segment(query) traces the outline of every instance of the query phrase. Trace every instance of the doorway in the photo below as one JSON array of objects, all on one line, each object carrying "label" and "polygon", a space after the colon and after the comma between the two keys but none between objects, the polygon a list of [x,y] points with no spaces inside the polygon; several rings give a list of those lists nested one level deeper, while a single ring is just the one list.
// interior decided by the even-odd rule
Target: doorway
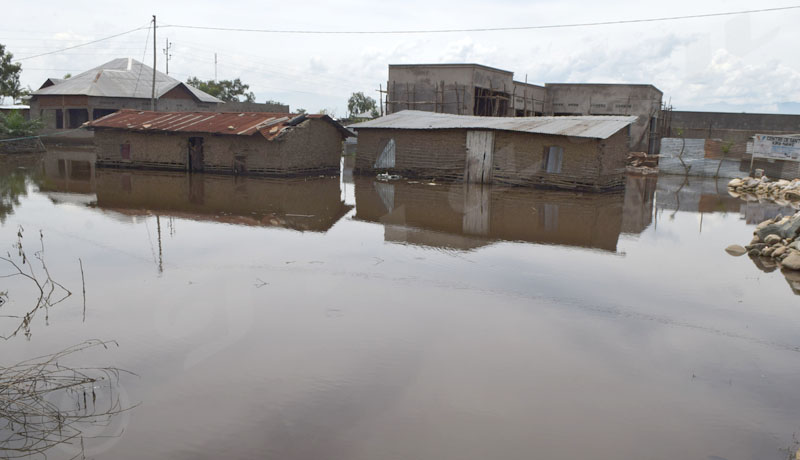
[{"label": "doorway", "polygon": [[204,167],[203,138],[201,137],[189,137],[188,142],[188,170],[191,172],[202,172]]}]

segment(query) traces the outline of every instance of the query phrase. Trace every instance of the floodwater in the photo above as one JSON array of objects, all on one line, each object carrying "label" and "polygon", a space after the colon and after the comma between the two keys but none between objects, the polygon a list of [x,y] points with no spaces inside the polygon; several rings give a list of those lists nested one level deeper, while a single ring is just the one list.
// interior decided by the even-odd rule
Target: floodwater
[{"label": "floodwater", "polygon": [[[779,271],[724,253],[726,245],[748,243],[756,223],[788,209],[728,197],[724,181],[662,177],[630,177],[624,193],[596,195],[522,189],[474,188],[461,185],[377,181],[359,176],[281,180],[96,169],[81,152],[55,152],[43,160],[5,159],[0,167],[0,240],[10,251],[21,225],[24,243],[33,253],[42,230],[50,275],[74,293],[66,301],[31,319],[30,338],[20,335],[0,343],[2,365],[54,352],[89,339],[116,340],[120,346],[72,357],[74,366],[114,366],[137,374],[120,376],[118,392],[131,408],[103,427],[87,430],[86,458],[133,459],[580,459],[786,459],[795,455],[800,424],[800,305],[794,284]],[[23,279],[0,277],[0,292],[8,290],[5,315],[28,305]],[[68,458],[76,453],[67,445],[48,450],[48,458]],[[1,317],[2,335],[17,327],[19,319]],[[83,310],[80,263],[85,273],[86,306]]]}]

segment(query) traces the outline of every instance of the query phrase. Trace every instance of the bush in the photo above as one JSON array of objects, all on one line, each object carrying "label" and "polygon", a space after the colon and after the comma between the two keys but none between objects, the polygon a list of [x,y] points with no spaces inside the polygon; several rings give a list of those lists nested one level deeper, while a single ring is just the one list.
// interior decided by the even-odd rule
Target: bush
[{"label": "bush", "polygon": [[43,124],[40,119],[27,120],[17,111],[13,111],[6,115],[0,114],[0,138],[16,138],[34,136],[43,128]]}]

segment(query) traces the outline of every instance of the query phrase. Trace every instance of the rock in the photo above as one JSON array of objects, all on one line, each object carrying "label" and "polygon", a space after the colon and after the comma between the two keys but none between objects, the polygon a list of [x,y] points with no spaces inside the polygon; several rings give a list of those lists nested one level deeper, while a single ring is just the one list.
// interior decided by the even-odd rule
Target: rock
[{"label": "rock", "polygon": [[764,248],[761,252],[761,255],[765,257],[771,257],[774,250],[774,247],[766,247],[768,248]]},{"label": "rock", "polygon": [[793,249],[800,250],[800,241],[796,240],[797,241],[794,241],[788,245],[788,248]]},{"label": "rock", "polygon": [[772,246],[777,244],[781,242],[782,239],[780,235],[774,234],[770,234],[770,235],[765,236],[764,241],[767,245]]},{"label": "rock", "polygon": [[741,179],[737,179],[735,178],[728,183],[728,187],[733,188],[741,187],[744,183]]},{"label": "rock", "polygon": [[746,246],[747,251],[748,250],[752,250],[754,249],[760,251],[767,247],[768,246],[764,243],[755,243],[757,244],[753,244]]},{"label": "rock", "polygon": [[787,269],[796,270],[800,270],[800,253],[793,252],[782,261],[782,267]]},{"label": "rock", "polygon": [[754,235],[753,239],[751,240],[750,245],[761,243],[761,241],[759,237]]},{"label": "rock", "polygon": [[760,256],[761,250],[759,249],[753,248],[748,251],[748,255],[754,257]]},{"label": "rock", "polygon": [[756,234],[760,239],[765,241],[767,236],[775,234],[782,238],[795,237],[800,229],[800,216],[796,216],[788,219],[783,219],[778,223],[769,224],[760,229],[756,229]]},{"label": "rock", "polygon": [[788,251],[788,248],[785,246],[776,246],[772,253],[772,257],[774,258],[778,258],[780,257]]},{"label": "rock", "polygon": [[741,256],[747,253],[747,250],[743,247],[739,245],[729,245],[725,250],[729,255],[736,256],[736,257]]}]

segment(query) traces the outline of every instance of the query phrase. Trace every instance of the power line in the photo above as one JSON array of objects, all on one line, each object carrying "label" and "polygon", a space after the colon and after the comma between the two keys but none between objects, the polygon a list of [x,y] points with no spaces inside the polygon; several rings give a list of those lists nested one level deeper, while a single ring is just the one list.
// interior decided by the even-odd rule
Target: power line
[{"label": "power line", "polygon": [[124,32],[113,35],[88,42],[64,48],[52,51],[30,56],[14,59],[14,62],[17,62],[30,59],[61,52],[89,45],[103,41],[111,39],[144,29],[150,27],[139,27],[134,29]]},{"label": "power line", "polygon": [[251,32],[281,34],[372,34],[377,35],[400,34],[456,33],[461,32],[484,32],[530,30],[600,26],[641,23],[669,21],[726,16],[771,12],[800,9],[800,5],[792,6],[724,12],[677,16],[595,22],[542,25],[486,28],[454,29],[401,30],[380,31],[376,30],[346,31],[324,30],[295,30],[235,28],[168,24],[160,26],[167,27],[189,29],[240,32]]}]

